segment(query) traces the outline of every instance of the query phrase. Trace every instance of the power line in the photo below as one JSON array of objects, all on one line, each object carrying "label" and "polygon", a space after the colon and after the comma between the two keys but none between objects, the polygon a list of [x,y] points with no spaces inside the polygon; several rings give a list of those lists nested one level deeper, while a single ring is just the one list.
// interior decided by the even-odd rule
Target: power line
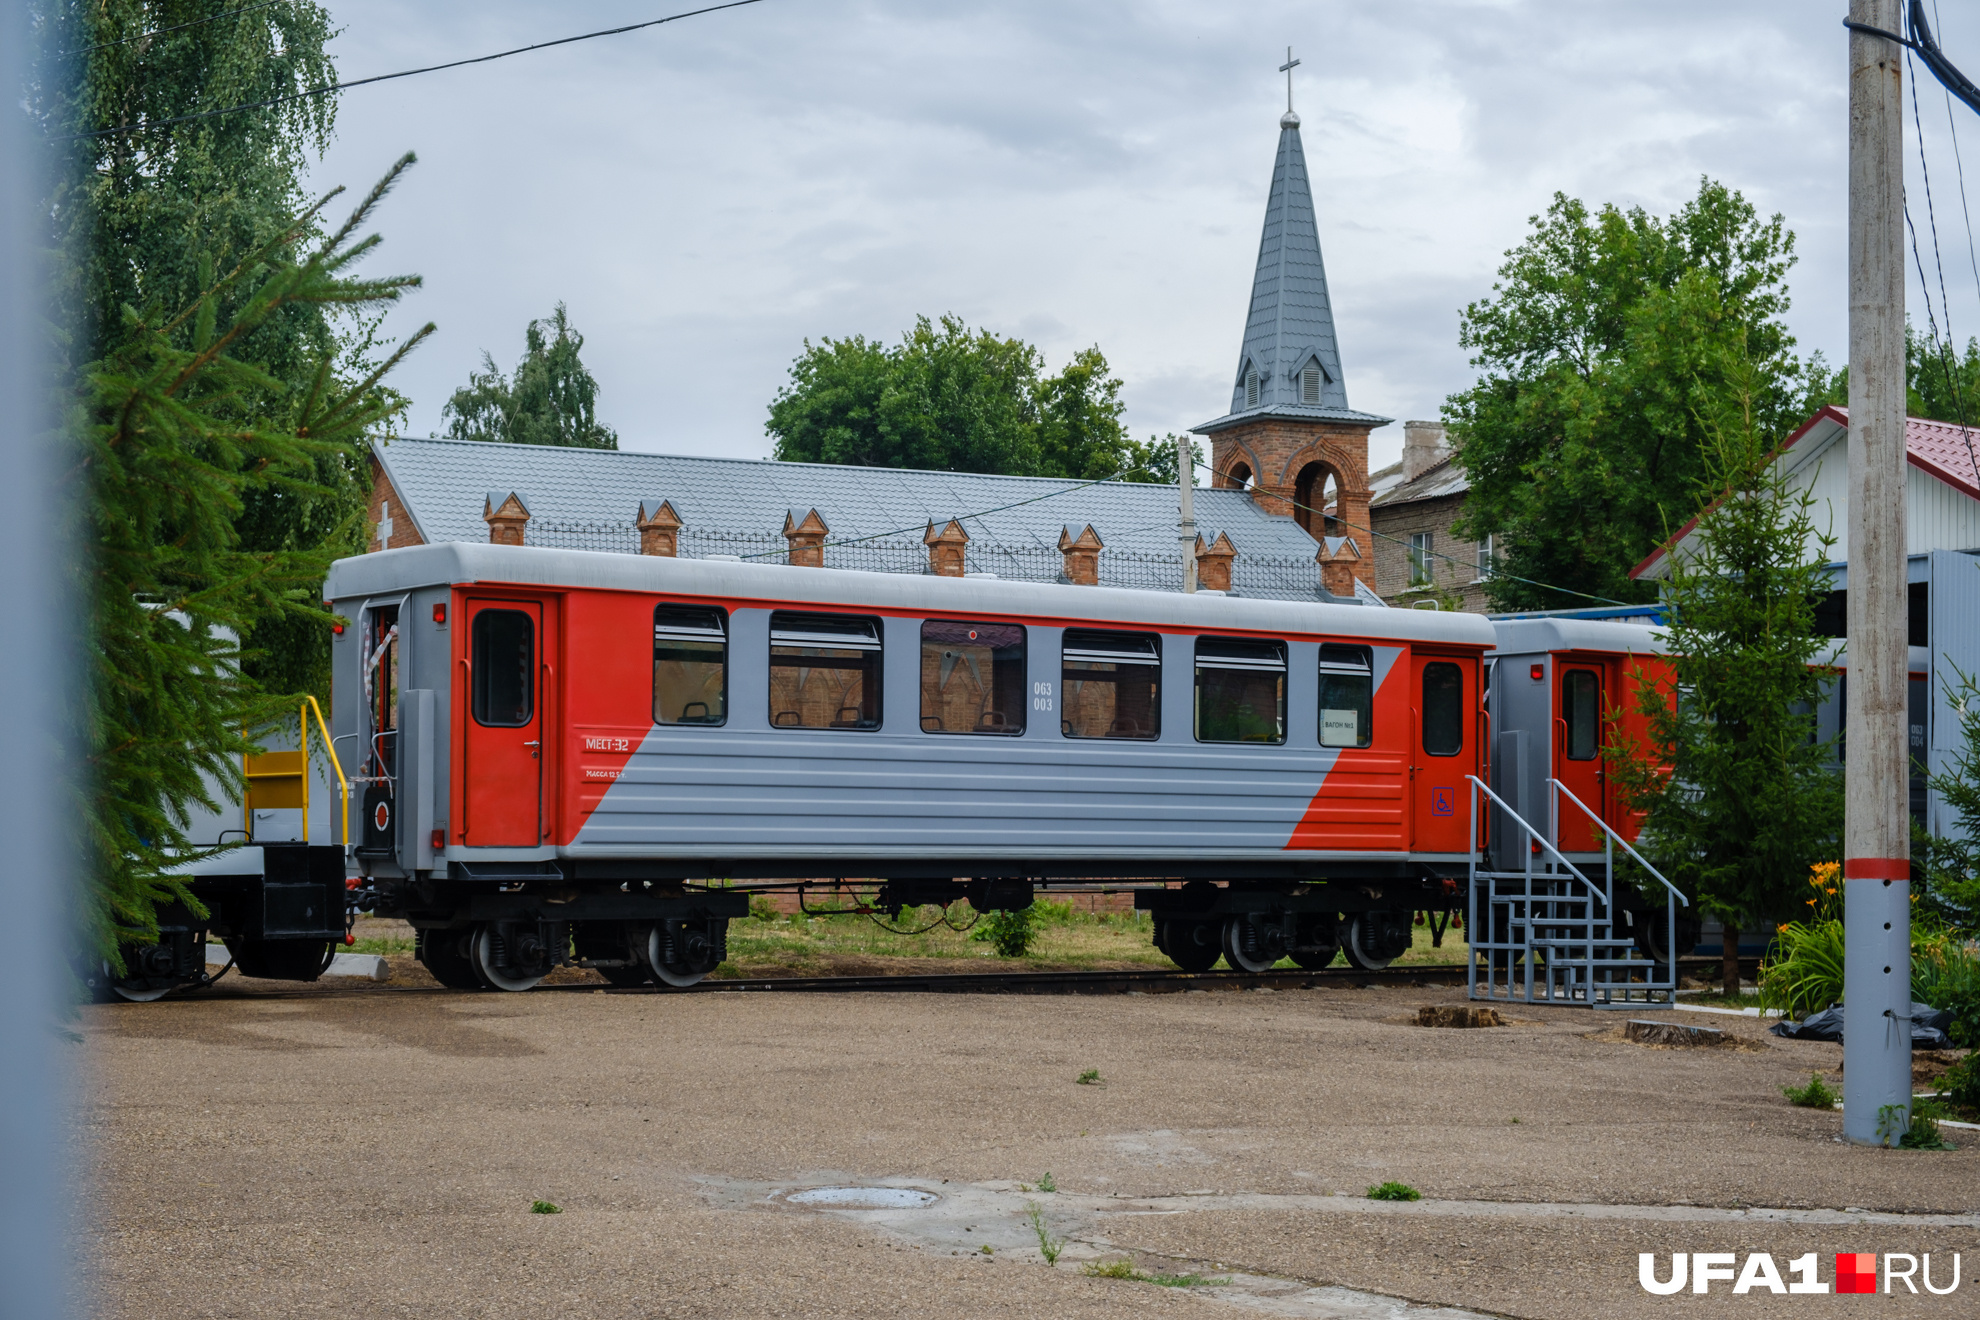
[{"label": "power line", "polygon": [[[1960,148],[1951,92],[1942,86],[1948,116],[1949,132],[1955,160],[1964,222],[1967,228],[1970,264],[1975,280],[1976,294],[1980,296],[1980,255],[1976,255],[1974,231],[1963,172],[1963,157]],[[1933,14],[1935,22],[1939,21],[1937,0],[1933,0]]]},{"label": "power line", "polygon": [[724,3],[641,22],[523,46],[491,54],[360,79],[336,82],[255,102],[138,124],[124,124],[93,131],[66,135],[54,140],[67,141],[91,139],[129,132],[146,132],[249,110],[259,109],[367,85],[498,60],[521,54],[608,36],[625,34],[701,15],[759,3],[763,0],[730,0]]},{"label": "power line", "polygon": [[1927,283],[1916,235],[1907,204],[1905,208],[1905,219],[1926,302],[1934,349],[1951,394],[1962,436],[1976,480],[1980,480],[1980,457],[1976,457],[1954,364],[1952,342],[1954,336],[1936,224],[1936,219],[1917,97],[1917,79],[1908,52],[1906,56],[1912,102],[1915,136],[1921,167],[1940,289],[1940,301],[1946,324],[1946,340],[1939,340],[1937,321],[1931,306],[1930,287]]},{"label": "power line", "polygon": [[61,55],[82,54],[125,45],[265,8],[278,3],[283,0],[260,0],[262,2],[234,10],[208,16],[114,41],[102,42],[85,47],[62,51]]}]

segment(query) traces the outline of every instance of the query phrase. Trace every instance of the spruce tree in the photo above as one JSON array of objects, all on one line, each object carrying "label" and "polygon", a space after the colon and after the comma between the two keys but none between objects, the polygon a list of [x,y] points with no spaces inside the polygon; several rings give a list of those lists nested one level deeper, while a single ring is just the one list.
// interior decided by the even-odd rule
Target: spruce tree
[{"label": "spruce tree", "polygon": [[1833,744],[1816,738],[1814,710],[1834,672],[1819,662],[1827,641],[1816,628],[1814,604],[1827,593],[1830,536],[1812,523],[1813,496],[1791,486],[1772,460],[1760,371],[1736,358],[1715,368],[1721,382],[1698,419],[1706,474],[1698,492],[1705,507],[1687,541],[1673,552],[1663,595],[1675,688],[1644,683],[1639,706],[1648,723],[1648,746],[1620,738],[1606,754],[1608,771],[1632,807],[1648,813],[1642,835],[1653,862],[1703,910],[1724,923],[1724,991],[1737,994],[1739,930],[1768,925],[1797,910],[1813,863],[1837,858],[1842,824],[1842,786]]},{"label": "spruce tree", "polygon": [[68,420],[79,449],[75,496],[87,555],[76,565],[78,597],[90,603],[89,721],[77,740],[89,756],[82,781],[83,922],[97,952],[119,966],[118,945],[155,940],[157,906],[174,901],[200,908],[167,867],[217,850],[190,849],[184,830],[194,804],[211,809],[242,789],[240,757],[272,721],[294,719],[294,703],[244,672],[241,639],[284,619],[326,642],[331,619],[316,602],[333,551],[323,546],[256,547],[239,531],[242,511],[253,498],[321,499],[324,467],[352,461],[399,403],[382,385],[383,376],[433,327],[427,326],[354,384],[336,380],[334,346],[325,345],[307,389],[300,391],[250,357],[264,330],[300,308],[380,309],[419,283],[416,277],[358,278],[349,272],[380,240],[356,233],[412,158],[408,154],[336,231],[297,255],[330,198],[305,211],[170,315],[156,301],[123,311],[121,333],[108,353],[81,369]]}]

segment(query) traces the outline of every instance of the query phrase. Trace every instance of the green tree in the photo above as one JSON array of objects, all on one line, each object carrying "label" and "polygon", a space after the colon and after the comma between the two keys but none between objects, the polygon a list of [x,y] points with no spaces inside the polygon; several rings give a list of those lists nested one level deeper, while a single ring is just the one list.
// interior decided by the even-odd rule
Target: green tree
[{"label": "green tree", "polygon": [[[58,259],[50,279],[59,359],[66,380],[126,347],[126,309],[190,307],[208,295],[214,275],[263,250],[284,261],[323,236],[314,221],[294,227],[305,206],[302,173],[330,142],[337,107],[333,94],[259,104],[336,81],[327,45],[335,30],[327,9],[311,0],[284,0],[244,7],[240,0],[46,0],[36,6],[37,64],[25,99],[54,146],[51,192],[44,205]],[[236,535],[246,550],[357,552],[362,549],[369,466],[360,448],[316,452],[307,487],[249,483],[234,514]],[[339,387],[372,375],[376,325],[347,304],[287,301],[258,319],[234,351],[299,398],[314,388],[320,363],[332,360],[331,384]],[[282,616],[265,618],[245,641],[244,664],[256,679],[290,691],[328,692],[328,638],[321,628]],[[237,325],[257,283],[239,280],[221,291],[214,311],[221,324]],[[389,433],[405,401],[381,383],[371,404],[388,403],[377,429]],[[239,104],[257,108],[174,124],[165,121]],[[177,348],[187,348],[194,325],[185,321],[170,331]],[[268,248],[285,235],[287,250]]]},{"label": "green tree", "polygon": [[1056,374],[1045,376],[1043,354],[1024,341],[969,328],[960,318],[945,316],[935,323],[922,316],[894,348],[858,335],[806,343],[773,403],[767,428],[774,440],[774,457],[789,461],[1096,479],[1136,466],[1142,453],[1122,427],[1121,385],[1097,345],[1080,351]]},{"label": "green tree", "polygon": [[1936,837],[1913,822],[1913,865],[1925,877],[1919,904],[1920,914],[1970,938],[1980,934],[1980,685],[1972,675],[1960,674],[1957,682],[1947,681],[1946,694],[1959,719],[1960,747],[1944,770],[1931,777],[1931,787],[1952,812],[1957,825],[1943,837]]},{"label": "green tree", "polygon": [[1471,304],[1462,313],[1460,341],[1482,374],[1474,386],[1449,398],[1443,409],[1471,484],[1459,533],[1475,539],[1494,535],[1503,571],[1490,581],[1491,602],[1501,610],[1585,605],[1586,601],[1533,583],[1571,584],[1580,591],[1623,601],[1647,601],[1655,589],[1629,579],[1628,571],[1695,511],[1695,495],[1708,470],[1704,417],[1734,372],[1756,383],[1747,393],[1759,433],[1785,436],[1806,401],[1805,375],[1783,323],[1794,240],[1778,214],[1764,221],[1738,192],[1705,178],[1696,196],[1667,219],[1607,205],[1597,212],[1559,193],[1523,244],[1508,253],[1491,297]]},{"label": "green tree", "polygon": [[1829,587],[1825,566],[1832,541],[1814,525],[1811,495],[1791,487],[1769,460],[1780,433],[1768,428],[1762,367],[1738,357],[1731,364],[1712,364],[1709,378],[1723,383],[1701,418],[1704,471],[1694,493],[1706,507],[1688,541],[1674,554],[1664,590],[1675,691],[1645,683],[1639,705],[1648,725],[1647,747],[1622,738],[1606,754],[1609,772],[1631,806],[1648,813],[1643,835],[1652,859],[1706,913],[1723,921],[1726,993],[1738,993],[1738,931],[1798,914],[1812,864],[1837,857],[1842,823],[1842,784],[1831,744],[1816,739],[1813,709],[1834,673],[1816,662],[1826,641],[1817,630],[1813,605]]},{"label": "green tree", "polygon": [[[1907,322],[1907,413],[1913,417],[1980,428],[1980,339],[1970,339],[1963,354],[1950,343],[1918,332],[1914,324]],[[1848,372],[1846,366],[1831,374],[1822,374],[1807,410],[1808,414],[1826,404],[1848,406]],[[1811,378],[1815,377],[1821,354],[1810,356]]]},{"label": "green tree", "polygon": [[81,371],[68,422],[80,449],[76,473],[87,558],[76,566],[78,595],[91,607],[90,721],[80,741],[88,750],[84,827],[85,925],[102,955],[116,963],[119,943],[155,941],[157,907],[174,901],[199,906],[165,866],[203,854],[188,847],[184,831],[192,806],[216,807],[212,790],[241,791],[240,755],[277,714],[293,719],[294,705],[244,671],[236,641],[274,620],[297,619],[325,636],[331,620],[315,603],[332,552],[323,547],[266,549],[247,545],[239,529],[243,509],[254,496],[321,497],[318,472],[361,453],[367,435],[398,405],[379,390],[383,375],[433,328],[429,325],[356,383],[337,382],[333,347],[326,346],[308,389],[299,392],[245,355],[267,327],[300,305],[376,308],[418,285],[415,277],[357,279],[348,273],[380,240],[356,234],[412,157],[408,154],[339,228],[298,259],[290,255],[316,227],[324,199],[243,259],[175,315],[125,308],[121,340]]},{"label": "green tree", "polygon": [[548,320],[532,320],[525,329],[525,350],[512,379],[505,378],[488,353],[483,354],[483,371],[471,374],[469,384],[456,390],[442,410],[450,420],[447,433],[451,438],[617,450],[617,434],[595,418],[599,385],[580,359],[584,337],[569,323],[564,303],[559,302]]}]

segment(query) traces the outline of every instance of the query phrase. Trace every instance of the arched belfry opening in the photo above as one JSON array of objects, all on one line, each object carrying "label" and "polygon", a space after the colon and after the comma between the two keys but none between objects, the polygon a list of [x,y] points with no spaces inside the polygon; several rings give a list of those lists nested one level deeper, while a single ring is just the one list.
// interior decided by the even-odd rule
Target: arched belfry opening
[{"label": "arched belfry opening", "polygon": [[1240,460],[1231,464],[1224,472],[1224,479],[1220,484],[1232,489],[1246,490],[1254,484],[1254,475],[1247,463]]},{"label": "arched belfry opening", "polygon": [[1339,535],[1339,501],[1341,483],[1338,475],[1331,466],[1317,461],[1306,464],[1297,475],[1294,487],[1294,516],[1299,525],[1317,540],[1323,536]]}]

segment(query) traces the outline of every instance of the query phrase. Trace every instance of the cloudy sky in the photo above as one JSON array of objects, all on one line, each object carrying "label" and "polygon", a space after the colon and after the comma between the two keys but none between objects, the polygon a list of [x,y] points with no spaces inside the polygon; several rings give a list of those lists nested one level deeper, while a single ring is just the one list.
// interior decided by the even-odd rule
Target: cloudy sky
[{"label": "cloudy sky", "polygon": [[[1472,379],[1456,340],[1459,308],[1490,291],[1495,268],[1554,192],[1669,212],[1709,173],[1786,218],[1799,239],[1791,322],[1803,350],[1844,358],[1845,5],[1794,0],[1256,0],[1243,4],[1158,0],[770,0],[645,31],[352,91],[342,99],[336,142],[312,182],[364,187],[407,148],[422,162],[380,216],[387,242],[374,269],[417,271],[426,281],[395,322],[440,325],[398,380],[415,400],[412,433],[439,429],[443,401],[488,350],[505,369],[521,354],[523,325],[565,301],[602,387],[601,414],[629,449],[765,457],[765,411],[807,336],[899,336],[917,314],[947,313],[1037,343],[1054,369],[1080,347],[1098,343],[1124,381],[1129,423],[1138,436],[1183,429],[1222,413],[1236,360],[1285,89],[1285,46],[1303,61],[1294,77],[1352,406],[1398,418],[1434,417],[1443,397]],[[333,46],[343,77],[361,77],[678,12],[687,0],[602,0],[553,6],[508,0],[328,0],[344,31]],[[1954,333],[1980,332],[1980,308],[1942,94],[1919,87]],[[1980,16],[1949,7],[1943,44],[1971,72],[1980,72]],[[1980,125],[1962,108],[1964,137],[1980,189]],[[1377,464],[1400,452],[1399,424],[1375,433]],[[1914,146],[1912,204],[1933,267]]]}]

